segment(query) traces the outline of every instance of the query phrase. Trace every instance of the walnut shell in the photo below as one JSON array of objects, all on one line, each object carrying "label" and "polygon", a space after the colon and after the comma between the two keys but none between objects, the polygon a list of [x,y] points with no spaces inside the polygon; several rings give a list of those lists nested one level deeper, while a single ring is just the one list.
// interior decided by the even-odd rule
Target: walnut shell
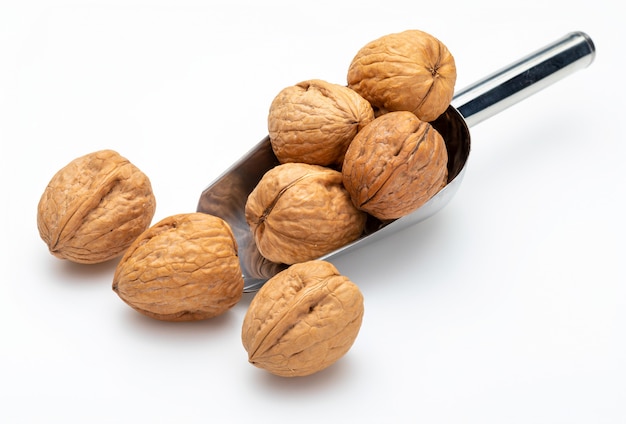
[{"label": "walnut shell", "polygon": [[301,82],[281,90],[271,103],[268,119],[269,136],[273,150],[280,163],[296,162],[330,166],[340,166],[349,143],[361,128],[375,118],[372,106],[356,92],[347,87],[315,79]]},{"label": "walnut shell", "polygon": [[137,311],[149,317],[165,321],[190,321],[210,318],[224,313],[242,298],[244,282],[237,253],[237,244],[229,225],[220,218],[205,213],[188,213],[170,216],[157,223],[140,235],[123,256],[115,271],[112,287],[121,299]]},{"label": "walnut shell", "polygon": [[360,94],[375,107],[384,111],[397,111],[402,110],[411,111],[422,120],[430,122],[434,120],[446,110],[452,99],[456,77],[456,68],[454,59],[448,49],[440,40],[425,32],[418,30],[408,30],[403,32],[386,35],[368,43],[358,51],[350,64],[347,77],[348,86]]},{"label": "walnut shell", "polygon": [[37,224],[40,236],[48,246],[50,253],[57,257],[80,263],[97,263],[109,260],[122,254],[141,232],[148,228],[155,213],[156,201],[148,177],[125,158],[110,149],[91,153],[75,159],[57,172],[50,181],[40,199],[37,212]]},{"label": "walnut shell", "polygon": [[414,211],[421,206],[445,186],[447,178],[447,163],[448,157],[445,143],[442,137],[431,124],[420,120],[409,111],[399,111],[386,113],[377,118],[357,135],[347,151],[342,171],[344,185],[350,194],[352,200],[357,207],[382,220],[395,219]]},{"label": "walnut shell", "polygon": [[259,251],[264,257],[274,262],[289,264],[316,259],[343,246],[359,237],[364,230],[366,219],[366,214],[358,210],[353,204],[342,183],[342,174],[338,171],[322,166],[298,163],[285,163],[277,166],[267,172],[249,196],[245,208],[245,216]]},{"label": "walnut shell", "polygon": [[293,265],[268,280],[252,300],[243,321],[242,332],[242,340],[244,348],[248,352],[249,362],[278,376],[291,377],[310,375],[330,366],[346,354],[352,346],[359,332],[364,312],[363,297],[357,285],[339,273],[333,265],[327,262],[316,260]]}]

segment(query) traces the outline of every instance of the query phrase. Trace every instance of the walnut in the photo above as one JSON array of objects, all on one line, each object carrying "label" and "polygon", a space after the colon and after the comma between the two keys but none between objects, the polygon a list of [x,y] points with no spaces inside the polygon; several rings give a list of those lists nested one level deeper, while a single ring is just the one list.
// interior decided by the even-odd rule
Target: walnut
[{"label": "walnut", "polygon": [[316,260],[293,265],[267,281],[252,300],[243,321],[242,332],[242,341],[249,358],[249,362],[278,376],[291,377],[310,375],[330,366],[346,354],[352,346],[360,329],[364,312],[363,297],[357,285],[339,273],[335,267],[328,262]]},{"label": "walnut", "polygon": [[261,179],[249,196],[245,208],[245,216],[259,251],[263,256],[273,262],[289,264],[316,259],[356,239],[362,234],[366,220],[366,214],[358,210],[353,204],[348,193],[343,186],[341,172],[317,165],[297,163],[285,163],[270,169]]},{"label": "walnut", "polygon": [[350,194],[352,200],[357,207],[382,220],[399,218],[417,209],[432,197],[446,184],[448,156],[444,140],[431,124],[420,120],[412,113],[407,111],[396,111],[382,115],[374,120],[355,137],[346,154],[342,170],[344,186]]},{"label": "walnut", "polygon": [[269,136],[274,153],[281,163],[296,162],[314,164],[333,167],[341,165],[348,145],[359,130],[374,118],[374,112],[371,104],[350,88],[314,78],[281,90],[271,104],[268,119]]},{"label": "walnut", "polygon": [[140,235],[124,254],[115,271],[112,287],[121,299],[137,311],[149,317],[165,321],[190,321],[210,318],[222,314],[237,303],[242,296],[244,282],[237,253],[237,244],[229,225],[219,217],[202,213],[187,213],[167,217],[151,227]]},{"label": "walnut", "polygon": [[389,34],[368,43],[358,51],[350,64],[347,77],[348,86],[360,94],[374,106],[382,111],[397,111],[402,110],[411,111],[422,120],[430,122],[434,120],[446,110],[452,99],[456,77],[456,68],[454,59],[448,49],[440,40],[425,32],[417,30],[408,30],[404,32]]},{"label": "walnut", "polygon": [[40,199],[37,212],[37,224],[40,236],[48,246],[50,253],[57,257],[80,263],[97,263],[106,261],[121,255],[141,232],[148,228],[155,212],[156,203],[150,182],[147,176],[125,158],[111,150],[101,150],[75,159],[57,172],[51,179]]}]

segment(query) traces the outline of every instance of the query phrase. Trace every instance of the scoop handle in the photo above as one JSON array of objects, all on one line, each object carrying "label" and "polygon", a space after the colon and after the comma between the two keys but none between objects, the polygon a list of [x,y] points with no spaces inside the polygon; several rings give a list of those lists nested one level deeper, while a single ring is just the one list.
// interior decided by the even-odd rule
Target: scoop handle
[{"label": "scoop handle", "polygon": [[585,32],[572,32],[544,47],[457,92],[452,100],[452,104],[463,116],[470,127],[490,117],[537,92],[579,69],[589,66],[595,58],[595,46],[592,40]]}]

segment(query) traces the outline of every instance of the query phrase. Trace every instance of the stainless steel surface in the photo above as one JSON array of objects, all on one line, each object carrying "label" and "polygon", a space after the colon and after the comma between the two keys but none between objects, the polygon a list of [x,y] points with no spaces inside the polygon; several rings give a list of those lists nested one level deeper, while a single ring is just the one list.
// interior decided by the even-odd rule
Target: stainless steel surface
[{"label": "stainless steel surface", "polygon": [[[389,222],[383,222],[373,219],[369,222],[366,232],[357,240],[320,258],[327,259],[380,238],[424,220],[443,208],[455,194],[462,180],[470,150],[470,135],[468,126],[475,125],[577,70],[590,65],[595,57],[595,47],[588,35],[582,32],[573,32],[456,93],[449,109],[433,123],[445,139],[449,155],[449,181],[447,186],[416,211],[402,218]],[[286,266],[272,263],[261,257],[255,245],[244,215],[245,204],[248,196],[265,172],[278,164],[270,145],[269,138],[265,137],[245,155],[203,191],[197,207],[198,211],[222,217],[232,228],[239,246],[239,255],[245,282],[244,291],[249,292],[256,291],[270,278]]]},{"label": "stainless steel surface", "polygon": [[452,103],[464,117],[470,127],[490,117],[572,73],[577,70],[587,67],[593,62],[595,55],[595,47],[590,37],[582,32],[572,32],[500,70],[455,93]]}]

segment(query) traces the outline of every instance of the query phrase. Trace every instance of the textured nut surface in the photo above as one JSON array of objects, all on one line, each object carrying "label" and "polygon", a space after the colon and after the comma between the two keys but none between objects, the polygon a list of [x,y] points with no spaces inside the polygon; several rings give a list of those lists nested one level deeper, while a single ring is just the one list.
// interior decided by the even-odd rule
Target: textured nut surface
[{"label": "textured nut surface", "polygon": [[150,182],[147,176],[125,158],[111,150],[103,150],[88,154],[73,160],[54,175],[40,198],[37,214],[37,224],[40,235],[54,256],[80,263],[94,263],[103,262],[121,255],[141,232],[148,228],[154,215],[156,203]]},{"label": "textured nut surface", "polygon": [[166,321],[189,321],[210,318],[221,314],[236,304],[242,296],[244,282],[237,253],[237,245],[230,227],[221,218],[201,213],[189,213],[170,216],[157,223],[140,235],[123,256],[115,271],[112,287],[122,300],[139,312],[153,318]]},{"label": "textured nut surface", "polygon": [[291,266],[267,281],[252,300],[244,319],[242,330],[242,341],[251,363],[276,375],[290,377],[309,375],[328,367],[347,353],[354,343],[360,329],[364,312],[363,297],[357,285],[344,276],[330,263],[323,261],[310,261]]},{"label": "textured nut surface", "polygon": [[440,40],[425,32],[417,30],[408,30],[403,32],[386,35],[368,43],[359,50],[349,66],[348,75],[348,86],[360,94],[377,108],[386,111],[394,111],[403,110],[410,111],[424,121],[432,121],[445,111],[452,99],[456,77],[456,67],[454,59],[448,49]]},{"label": "textured nut surface", "polygon": [[342,171],[344,184],[355,205],[361,209],[380,219],[395,219],[405,215],[420,207],[440,190],[447,183],[447,151],[443,138],[430,124],[419,120],[412,112],[400,111],[387,113],[377,118],[357,135],[347,151]]},{"label": "textured nut surface", "polygon": [[342,174],[338,171],[321,166],[298,163],[287,163],[275,167],[266,173],[249,196],[245,208],[245,216],[259,251],[264,257],[274,262],[289,264],[316,259],[358,238],[363,231],[367,215],[355,207],[342,183]]},{"label": "textured nut surface", "polygon": [[268,120],[269,135],[274,153],[281,163],[298,162],[328,166],[341,165],[347,147],[358,131],[375,117],[371,104],[350,88],[316,79],[302,82],[284,89],[276,96],[271,105]]}]

